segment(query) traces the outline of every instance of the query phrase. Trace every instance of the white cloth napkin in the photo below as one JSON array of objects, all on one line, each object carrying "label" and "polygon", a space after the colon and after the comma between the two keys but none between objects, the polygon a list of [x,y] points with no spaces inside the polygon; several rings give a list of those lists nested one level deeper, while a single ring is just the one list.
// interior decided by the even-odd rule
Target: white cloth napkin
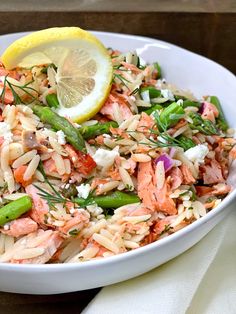
[{"label": "white cloth napkin", "polygon": [[139,277],[103,288],[82,313],[87,314],[141,314],[145,313],[152,314],[220,314],[224,313],[231,314],[236,314],[236,209],[232,213],[197,244],[186,252],[167,263]]}]

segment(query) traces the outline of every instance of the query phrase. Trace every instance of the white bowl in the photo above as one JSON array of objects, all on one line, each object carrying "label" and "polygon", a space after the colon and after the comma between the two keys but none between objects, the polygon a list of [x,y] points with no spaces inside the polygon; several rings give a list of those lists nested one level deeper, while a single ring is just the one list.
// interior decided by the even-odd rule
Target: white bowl
[{"label": "white bowl", "polygon": [[[104,259],[91,261],[78,264],[23,265],[5,264],[0,264],[0,291],[34,294],[55,294],[88,289],[108,285],[129,279],[142,274],[166,262],[187,250],[201,239],[232,210],[231,202],[235,199],[236,191],[234,190],[218,207],[202,218],[181,230],[159,241],[133,251]],[[162,41],[137,36],[107,33],[93,32],[106,46],[125,51],[131,51],[137,49],[143,59],[149,62],[158,61],[161,65],[165,78],[180,87],[193,91],[196,96],[209,95],[217,95],[222,102],[225,114],[231,127],[236,127],[236,92],[236,77],[220,65],[206,58],[186,50]],[[26,33],[5,35],[0,37],[1,43],[0,54],[12,42]]]}]

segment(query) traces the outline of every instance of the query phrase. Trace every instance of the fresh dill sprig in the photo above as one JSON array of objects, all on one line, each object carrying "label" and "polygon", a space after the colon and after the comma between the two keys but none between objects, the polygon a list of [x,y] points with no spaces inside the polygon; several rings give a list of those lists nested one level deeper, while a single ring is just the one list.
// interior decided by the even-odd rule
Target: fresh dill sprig
[{"label": "fresh dill sprig", "polygon": [[121,67],[124,65],[120,64],[117,64],[119,65],[113,65],[113,70],[116,70],[126,72],[130,70],[123,68],[125,69],[121,69]]},{"label": "fresh dill sprig", "polygon": [[9,81],[8,76],[9,75],[6,75],[4,81],[3,88],[0,96],[0,100],[3,101],[4,101],[6,90],[6,88],[9,88],[11,90],[14,100],[15,104],[25,104],[25,103],[18,94],[17,95],[16,89],[19,89],[29,96],[30,96],[31,100],[30,102],[26,102],[29,104],[38,99],[30,92],[34,92],[38,94],[37,89],[36,91],[33,87],[29,86],[32,82],[34,82],[33,80],[25,84],[21,85],[17,85]]},{"label": "fresh dill sprig", "polygon": [[6,86],[6,80],[7,76],[6,75],[4,82],[2,91],[0,96],[0,100],[3,102],[5,98]]},{"label": "fresh dill sprig", "polygon": [[159,130],[162,131],[166,132],[167,131],[167,127],[168,127],[167,121],[163,120],[165,121],[161,121],[160,116],[160,114],[156,111],[154,111],[152,115],[153,116],[155,120]]},{"label": "fresh dill sprig", "polygon": [[173,229],[172,228],[170,224],[168,224],[164,226],[164,230],[159,234],[162,235],[167,232],[171,230],[169,229]]},{"label": "fresh dill sprig", "polygon": [[50,187],[53,191],[58,197],[61,197],[61,195],[54,187],[48,179],[43,167],[42,161],[40,160],[38,167],[38,169],[41,173],[43,176],[45,181]]},{"label": "fresh dill sprig", "polygon": [[51,193],[43,189],[37,185],[33,185],[40,191],[37,194],[45,200],[46,200],[50,208],[52,208],[56,209],[55,204],[63,204],[64,207],[66,203],[66,202],[70,201],[68,200],[60,195],[61,196],[51,194]]},{"label": "fresh dill sprig", "polygon": [[124,86],[126,86],[129,90],[129,86],[128,88],[127,83],[132,83],[130,81],[125,78],[121,75],[116,73],[113,73],[113,83],[116,77]]},{"label": "fresh dill sprig", "polygon": [[[68,198],[64,197],[61,193],[58,192],[48,179],[46,175],[41,160],[38,167],[38,169],[42,174],[46,183],[48,184],[54,193],[54,194],[51,193],[36,185],[33,185],[40,191],[37,194],[45,200],[46,200],[50,208],[56,209],[55,204],[63,204],[63,206],[65,206],[67,202],[72,202],[76,208],[76,205],[80,205],[78,201],[76,201],[76,198],[72,197]],[[87,198],[88,199],[83,199],[82,204],[83,207],[94,204],[95,202],[93,198],[94,196],[95,189],[93,189],[89,194]]]},{"label": "fresh dill sprig", "polygon": [[139,92],[139,88],[135,88],[130,94],[130,96],[133,95],[137,94]]},{"label": "fresh dill sprig", "polygon": [[166,119],[162,120],[160,119],[160,115],[156,110],[153,114],[153,118],[154,117],[159,130],[159,131],[152,129],[150,129],[150,133],[153,134],[157,135],[157,140],[151,139],[149,137],[149,141],[153,144],[153,146],[165,148],[163,147],[181,147],[185,150],[195,146],[196,144],[189,138],[183,135],[181,135],[176,138],[172,137],[167,131],[168,127],[168,123]]},{"label": "fresh dill sprig", "polygon": [[43,176],[45,181],[49,186],[55,194],[53,194],[45,190],[37,185],[33,185],[40,191],[37,194],[45,200],[46,200],[50,208],[56,209],[55,204],[59,204],[57,203],[63,204],[64,207],[66,203],[66,202],[71,201],[66,198],[63,197],[55,188],[48,179],[45,173],[42,162],[41,160],[38,167],[38,169],[41,173]]},{"label": "fresh dill sprig", "polygon": [[159,134],[154,130],[150,130],[150,132],[154,134],[158,134],[158,136],[157,140],[151,139],[149,137],[149,140],[152,144],[153,146],[158,147],[164,148],[169,147],[182,147],[184,150],[185,151],[192,147],[196,146],[196,145],[191,139],[181,135],[180,134],[179,138],[175,138],[170,135],[166,132],[163,132]]},{"label": "fresh dill sprig", "polygon": [[[165,132],[161,133],[160,133],[158,137],[159,137],[159,140],[157,139],[158,140],[149,139],[149,140],[153,145],[154,146],[163,148],[167,147],[171,147],[175,146],[176,147],[180,147],[180,142],[176,139],[172,137],[167,133],[163,133]],[[160,140],[161,137],[162,140]]]},{"label": "fresh dill sprig", "polygon": [[75,237],[79,234],[79,230],[78,229],[74,229],[70,231],[69,230],[69,235],[70,235],[74,237]]}]

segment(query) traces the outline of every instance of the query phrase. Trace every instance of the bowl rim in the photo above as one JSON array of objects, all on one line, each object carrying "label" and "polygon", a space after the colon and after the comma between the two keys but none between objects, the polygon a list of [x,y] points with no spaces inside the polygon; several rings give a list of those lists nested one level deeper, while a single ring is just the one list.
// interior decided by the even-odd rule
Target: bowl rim
[{"label": "bowl rim", "polygon": [[[146,255],[152,251],[176,241],[192,232],[193,230],[197,229],[202,225],[221,214],[224,209],[229,206],[236,197],[236,188],[231,193],[227,195],[219,205],[204,216],[183,228],[170,235],[159,240],[146,245],[137,249],[122,253],[109,257],[78,263],[69,263],[47,264],[22,264],[0,263],[0,271],[23,271],[30,272],[36,270],[40,272],[58,272],[59,270],[64,272],[87,268],[88,269],[103,267],[113,264],[117,264],[121,261],[135,258],[143,254]],[[90,30],[93,34],[97,35],[114,36],[119,38],[136,39],[147,42],[159,44],[159,47],[171,49],[176,49],[203,59],[219,67],[223,70],[228,72],[236,82],[236,76],[229,70],[220,64],[206,57],[174,44],[154,38],[129,34],[116,33]],[[28,31],[29,32],[18,32],[0,35],[1,38],[18,35],[25,35],[32,32]]]}]

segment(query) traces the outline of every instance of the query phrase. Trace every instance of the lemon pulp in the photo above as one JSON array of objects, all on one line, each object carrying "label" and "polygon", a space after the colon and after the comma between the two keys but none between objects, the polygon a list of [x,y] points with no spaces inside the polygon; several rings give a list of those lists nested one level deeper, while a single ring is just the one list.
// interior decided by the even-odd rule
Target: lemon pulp
[{"label": "lemon pulp", "polygon": [[64,27],[60,28],[52,28],[32,33],[19,39],[9,46],[1,57],[1,60],[8,70],[17,67],[27,68],[39,65],[55,64],[57,68],[56,78],[57,88],[57,94],[60,105],[58,112],[60,115],[68,117],[76,122],[82,122],[89,119],[98,112],[106,99],[110,91],[112,75],[112,66],[110,57],[102,43],[93,34],[76,27]]}]

